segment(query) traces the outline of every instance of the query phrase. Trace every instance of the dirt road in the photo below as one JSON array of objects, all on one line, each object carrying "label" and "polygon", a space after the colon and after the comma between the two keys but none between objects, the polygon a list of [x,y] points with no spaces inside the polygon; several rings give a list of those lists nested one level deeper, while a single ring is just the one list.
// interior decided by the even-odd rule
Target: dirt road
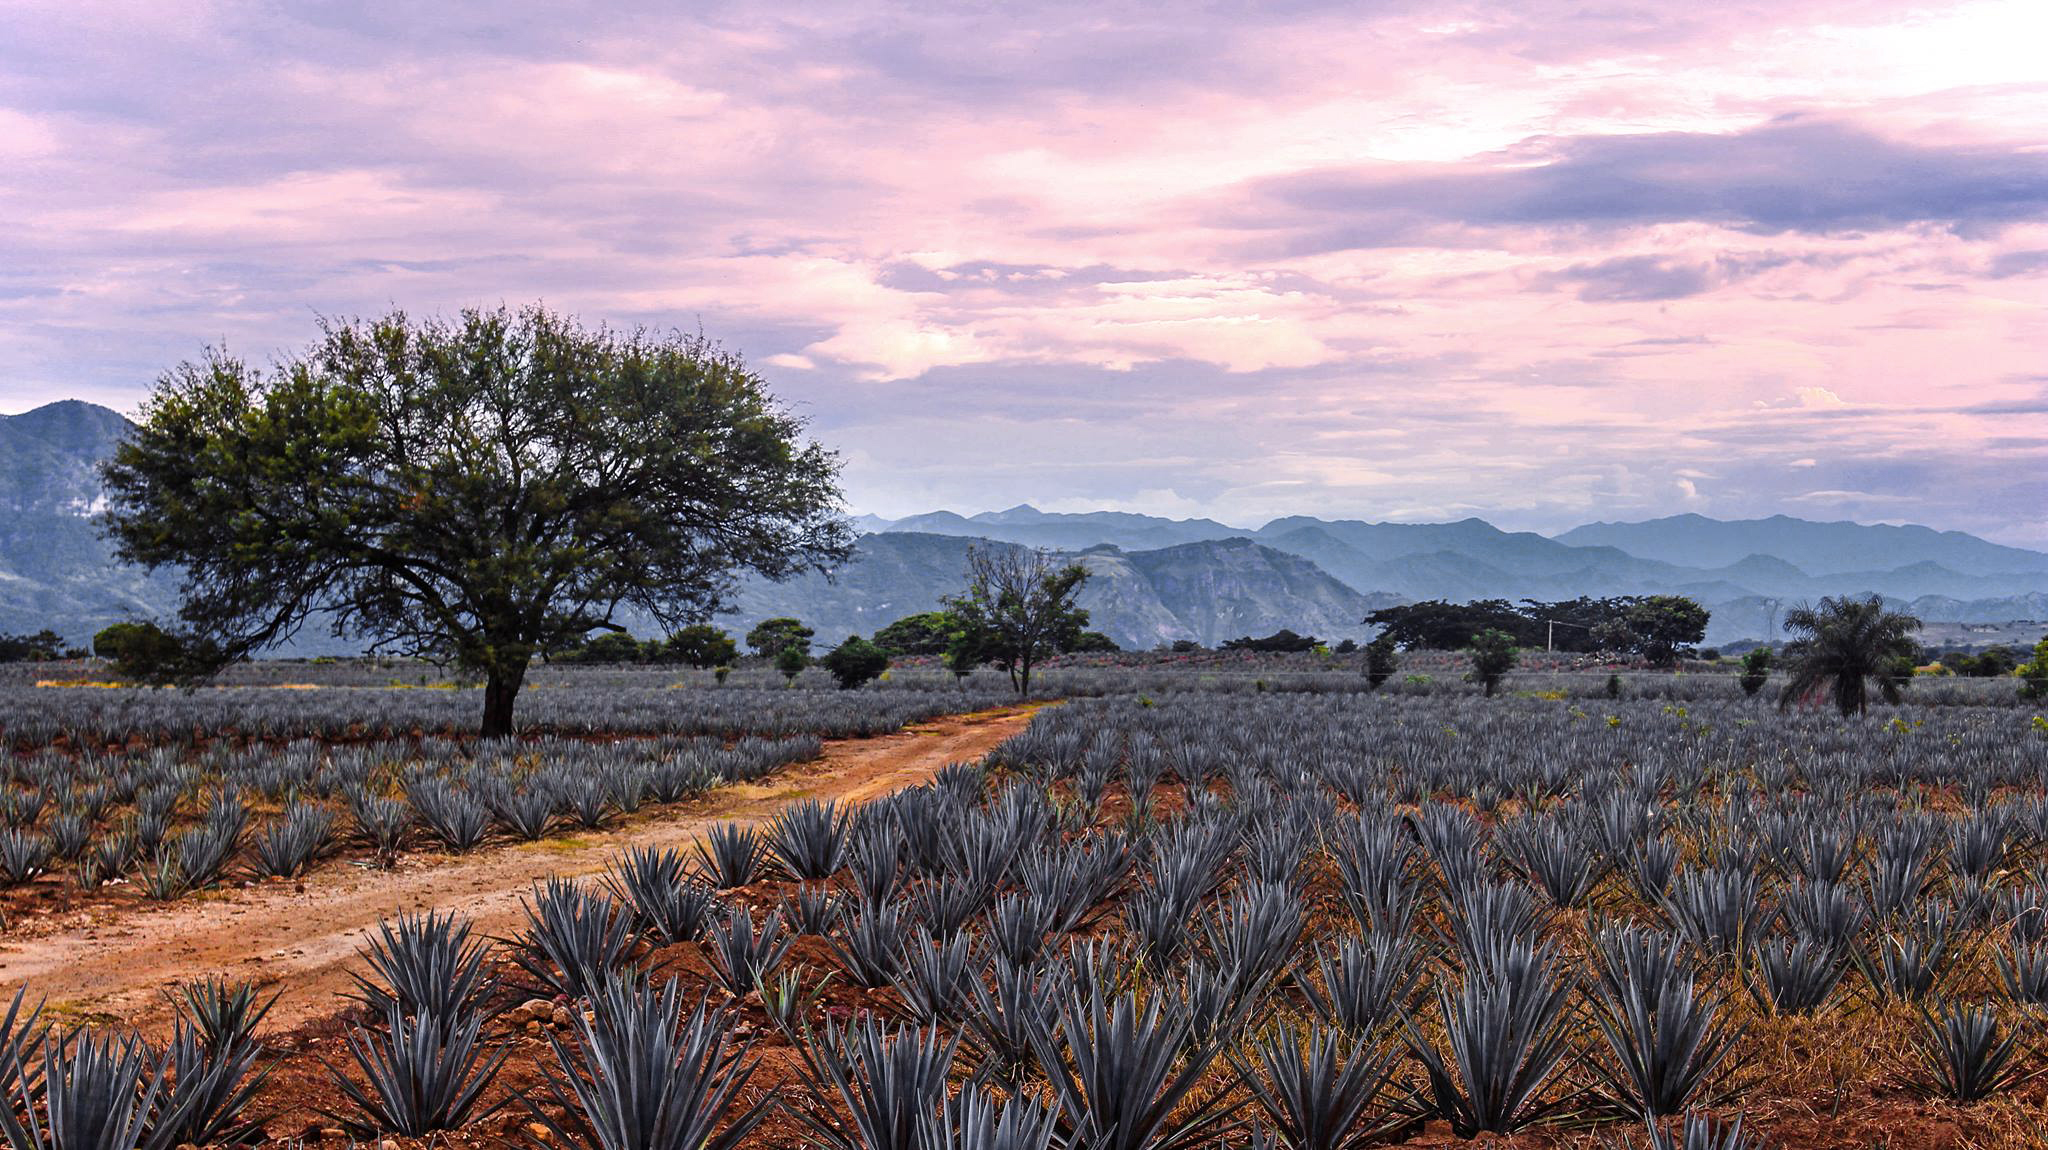
[{"label": "dirt road", "polygon": [[460,857],[424,856],[387,871],[353,866],[327,867],[302,885],[256,885],[60,929],[41,937],[0,943],[0,984],[9,996],[24,981],[60,1015],[109,1018],[145,1027],[167,1016],[162,990],[209,973],[260,981],[280,994],[268,1025],[280,1028],[332,1013],[351,983],[346,972],[369,930],[397,910],[431,908],[465,914],[483,935],[508,935],[524,924],[520,901],[536,880],[550,874],[573,876],[598,872],[625,846],[689,846],[715,821],[764,819],[797,796],[861,802],[928,780],[948,763],[974,760],[1026,726],[1033,707],[1017,707],[919,724],[894,735],[828,743],[823,759],[787,768],[757,784],[724,787],[698,802],[606,831],[486,849]]}]

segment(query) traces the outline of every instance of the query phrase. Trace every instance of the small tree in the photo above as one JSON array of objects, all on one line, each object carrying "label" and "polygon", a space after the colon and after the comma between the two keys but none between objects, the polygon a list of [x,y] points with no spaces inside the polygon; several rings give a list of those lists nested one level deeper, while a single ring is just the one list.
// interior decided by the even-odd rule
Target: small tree
[{"label": "small tree", "polygon": [[1396,673],[1399,663],[1396,640],[1393,635],[1383,632],[1366,645],[1365,675],[1370,689],[1376,691]]},{"label": "small tree", "polygon": [[1018,693],[1028,693],[1033,667],[1045,657],[1072,646],[1086,627],[1089,614],[1073,604],[1088,571],[1078,563],[1057,564],[1048,551],[1017,548],[988,548],[976,546],[968,550],[967,592],[946,602],[978,646],[981,659],[1006,668]]},{"label": "small tree", "polygon": [[1784,648],[1790,675],[1780,695],[1781,708],[1795,701],[1830,699],[1843,716],[1866,714],[1868,698],[1867,681],[1875,679],[1886,702],[1900,702],[1902,686],[1912,672],[1912,660],[1918,648],[1912,636],[1922,625],[1918,618],[1886,609],[1881,595],[1873,594],[1863,597],[1823,597],[1817,606],[1802,605],[1787,612],[1784,628],[1798,636]]},{"label": "small tree", "polygon": [[2034,647],[2032,660],[2018,667],[2015,673],[2022,679],[2020,693],[2022,698],[2031,701],[2048,699],[2048,635]]},{"label": "small tree", "polygon": [[315,617],[380,649],[445,658],[485,678],[481,733],[511,734],[514,704],[533,657],[571,645],[628,609],[670,629],[710,615],[745,571],[774,580],[846,561],[853,533],[838,512],[837,458],[804,438],[802,421],[782,410],[744,361],[704,337],[592,329],[539,307],[467,311],[458,320],[417,322],[398,312],[372,322],[323,320],[315,344],[266,373],[216,351],[165,376],[143,408],[139,424],[101,471],[111,509],[103,521],[122,560],[182,573],[181,624],[221,663],[286,641]]},{"label": "small tree", "polygon": [[665,662],[679,663],[698,669],[703,669],[729,665],[737,654],[737,644],[728,633],[709,624],[696,624],[684,628],[672,635],[663,646],[660,657]]},{"label": "small tree", "polygon": [[953,673],[957,681],[963,681],[982,661],[981,644],[976,636],[963,629],[954,633],[950,638],[944,657],[944,663],[947,669]]},{"label": "small tree", "polygon": [[811,661],[804,650],[794,645],[789,645],[781,648],[774,657],[774,665],[777,671],[783,674],[787,684],[793,686],[796,678]]},{"label": "small tree", "polygon": [[1494,696],[1501,680],[1519,662],[1519,650],[1512,635],[1496,629],[1487,629],[1473,636],[1469,646],[1472,663],[1472,677],[1483,684],[1486,697]]},{"label": "small tree", "polygon": [[1633,648],[1655,667],[1675,667],[1692,646],[1702,641],[1711,617],[1710,612],[1695,600],[1681,596],[1660,595],[1647,597],[1633,602],[1623,612],[1623,624],[1633,639]]},{"label": "small tree", "polygon": [[786,649],[794,649],[801,655],[808,656],[815,630],[796,619],[787,616],[764,620],[751,629],[745,637],[746,644],[758,655],[776,662]]},{"label": "small tree", "polygon": [[841,689],[857,688],[879,677],[888,669],[890,662],[888,653],[880,647],[856,635],[852,635],[818,661],[833,677]]},{"label": "small tree", "polygon": [[1759,646],[1744,654],[1741,661],[1741,670],[1738,682],[1746,696],[1755,697],[1767,683],[1772,669],[1772,652],[1769,647]]}]

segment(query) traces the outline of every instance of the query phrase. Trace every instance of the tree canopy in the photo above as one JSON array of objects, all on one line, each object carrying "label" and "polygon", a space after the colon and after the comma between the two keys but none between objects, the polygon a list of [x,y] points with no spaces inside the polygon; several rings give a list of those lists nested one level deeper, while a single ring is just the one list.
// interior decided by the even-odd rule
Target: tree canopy
[{"label": "tree canopy", "polygon": [[1830,699],[1844,717],[1867,712],[1869,680],[1875,679],[1886,702],[1898,703],[1905,679],[1911,676],[1917,645],[1912,636],[1923,624],[1912,615],[1887,609],[1880,594],[1859,597],[1823,597],[1817,605],[1801,605],[1786,612],[1784,629],[1796,635],[1783,652],[1789,677],[1780,695],[1780,705]]},{"label": "tree canopy", "polygon": [[942,610],[919,613],[901,618],[877,631],[872,641],[889,652],[901,656],[928,655],[944,655],[955,637],[964,627],[963,622],[951,612]]},{"label": "tree canopy", "polygon": [[466,311],[457,319],[322,320],[312,346],[265,372],[217,350],[166,373],[143,408],[139,425],[102,470],[111,506],[103,521],[123,560],[183,573],[181,626],[220,663],[287,640],[315,617],[376,649],[448,659],[485,677],[484,733],[508,734],[518,691],[534,654],[576,645],[592,630],[624,630],[616,620],[627,609],[673,630],[712,614],[744,571],[775,580],[845,560],[853,533],[838,512],[837,457],[804,437],[804,422],[783,410],[740,357],[702,336],[588,328],[538,307]]},{"label": "tree canopy", "polygon": [[1478,633],[1491,629],[1510,635],[1518,645],[1578,653],[1610,652],[1641,657],[1655,665],[1672,666],[1703,638],[1711,615],[1706,608],[1686,596],[1645,596],[1587,597],[1553,602],[1525,599],[1515,604],[1501,598],[1459,604],[1437,599],[1378,610],[1363,621],[1376,626],[1401,649],[1464,649]]},{"label": "tree canopy", "polygon": [[772,661],[781,657],[785,651],[794,650],[798,655],[807,657],[815,630],[793,617],[778,617],[763,620],[748,631],[744,641],[756,654]]}]

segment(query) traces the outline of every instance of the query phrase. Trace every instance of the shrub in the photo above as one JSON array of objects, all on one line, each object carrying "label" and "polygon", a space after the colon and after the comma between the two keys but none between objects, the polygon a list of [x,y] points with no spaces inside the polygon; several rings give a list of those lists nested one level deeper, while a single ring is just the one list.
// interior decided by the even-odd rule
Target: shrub
[{"label": "shrub", "polygon": [[851,635],[844,642],[821,658],[819,662],[832,676],[841,689],[857,688],[881,676],[891,665],[888,652],[857,635]]}]

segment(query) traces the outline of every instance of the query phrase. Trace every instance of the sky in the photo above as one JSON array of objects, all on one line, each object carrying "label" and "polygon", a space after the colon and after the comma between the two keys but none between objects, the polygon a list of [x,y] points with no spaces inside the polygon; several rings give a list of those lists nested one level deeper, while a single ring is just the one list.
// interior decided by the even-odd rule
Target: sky
[{"label": "sky", "polygon": [[1688,513],[1922,523],[2048,550],[2048,4],[2033,0],[1909,4],[1878,0],[1519,0],[1515,3],[1013,4],[119,4],[14,2],[0,6],[0,413],[74,396],[132,412],[161,372],[213,344],[261,362],[309,343],[320,315],[434,314],[539,300],[588,321],[701,331],[740,351],[840,457],[849,509],[892,517],[941,508],[1119,509],[1255,525],[1282,514],[1422,522],[1478,515],[1520,530]]}]

